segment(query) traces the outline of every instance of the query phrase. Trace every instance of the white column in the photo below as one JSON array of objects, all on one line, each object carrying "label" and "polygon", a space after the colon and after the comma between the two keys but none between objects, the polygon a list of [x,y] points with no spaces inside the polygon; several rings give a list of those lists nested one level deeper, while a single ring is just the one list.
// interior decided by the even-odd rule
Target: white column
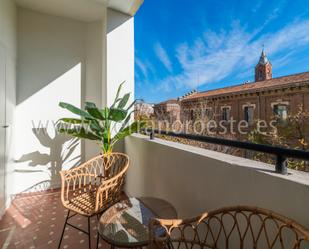
[{"label": "white column", "polygon": [[106,31],[106,84],[104,89],[103,87],[103,104],[109,106],[113,103],[119,84],[124,81],[126,82],[123,87],[122,94],[125,93],[131,92],[131,97],[130,102],[134,100],[134,18],[116,11],[109,9],[107,10]]}]

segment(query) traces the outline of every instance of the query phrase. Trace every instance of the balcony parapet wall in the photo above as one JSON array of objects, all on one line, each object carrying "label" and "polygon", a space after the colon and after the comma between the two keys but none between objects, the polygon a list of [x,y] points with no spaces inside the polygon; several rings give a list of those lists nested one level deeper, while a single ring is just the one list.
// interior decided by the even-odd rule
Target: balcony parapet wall
[{"label": "balcony parapet wall", "polygon": [[126,186],[127,193],[134,196],[151,196],[167,200],[173,204],[181,218],[191,217],[205,211],[233,205],[248,205],[261,207],[275,211],[293,219],[308,228],[309,224],[308,208],[309,202],[309,174],[299,171],[289,170],[288,176],[274,173],[274,166],[267,164],[208,150],[159,139],[151,140],[146,136],[140,135],[134,135],[125,139],[124,149],[131,159],[131,163],[127,177]]}]

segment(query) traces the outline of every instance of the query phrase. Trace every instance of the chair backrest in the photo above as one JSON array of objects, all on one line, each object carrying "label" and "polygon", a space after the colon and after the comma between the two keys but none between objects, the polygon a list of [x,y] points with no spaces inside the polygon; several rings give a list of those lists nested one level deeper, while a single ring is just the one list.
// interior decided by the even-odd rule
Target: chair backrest
[{"label": "chair backrest", "polygon": [[[112,179],[115,179],[120,173],[124,178],[124,174],[121,172],[125,172],[129,165],[129,159],[127,155],[120,153],[112,153],[108,154],[100,155],[91,159],[79,166],[69,170],[65,170],[60,172],[62,181],[61,199],[64,204],[71,201],[69,200],[74,197],[79,196],[84,193],[91,191],[96,191],[102,187],[105,183]],[[122,181],[116,181],[121,184],[120,189],[123,185],[123,178]]]},{"label": "chair backrest", "polygon": [[109,179],[114,177],[118,175],[124,168],[128,167],[129,161],[129,159],[127,155],[122,153],[110,153],[112,154],[107,154],[102,157],[103,159],[103,167],[104,171],[103,173],[105,178]]},{"label": "chair backrest", "polygon": [[273,249],[277,248],[286,249],[309,248],[309,231],[292,220],[268,210],[254,207],[242,206],[223,208],[206,213],[192,219],[182,220],[171,220],[155,219],[150,222],[150,248],[167,248],[171,249],[176,248],[194,248],[229,249],[238,248],[245,249],[250,248]]},{"label": "chair backrest", "polygon": [[113,204],[118,201],[121,197],[121,193],[124,185],[126,173],[128,169],[129,165],[129,159],[126,154],[118,153],[113,153],[109,155],[107,155],[104,159],[105,170],[104,174],[105,178],[102,183],[99,187],[96,196],[96,205],[95,209],[97,213],[98,212],[105,209]]}]

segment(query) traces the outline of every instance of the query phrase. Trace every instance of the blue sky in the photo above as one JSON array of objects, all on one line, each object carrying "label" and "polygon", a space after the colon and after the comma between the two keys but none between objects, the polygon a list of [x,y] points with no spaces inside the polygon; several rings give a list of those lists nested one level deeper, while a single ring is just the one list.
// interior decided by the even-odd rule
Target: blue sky
[{"label": "blue sky", "polygon": [[309,7],[308,0],[171,0],[146,0],[135,18],[135,97],[143,99],[148,102],[155,103],[171,98],[176,98],[194,89],[201,91],[241,83],[254,78],[254,68],[259,58],[263,44],[265,45],[265,51],[273,66],[273,76],[277,77],[302,72],[309,71]]}]

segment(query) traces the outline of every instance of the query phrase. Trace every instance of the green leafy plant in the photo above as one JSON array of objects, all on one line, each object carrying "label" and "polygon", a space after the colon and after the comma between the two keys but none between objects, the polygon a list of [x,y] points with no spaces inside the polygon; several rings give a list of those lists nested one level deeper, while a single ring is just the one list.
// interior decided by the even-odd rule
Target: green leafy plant
[{"label": "green leafy plant", "polygon": [[[299,105],[297,111],[296,110],[288,115],[287,118],[284,122],[280,121],[280,117],[276,116],[273,117],[273,120],[277,120],[274,126],[265,132],[261,133],[258,129],[255,129],[249,133],[248,140],[254,143],[271,145],[288,148],[297,149],[308,151],[309,149],[309,112],[304,109],[303,105]],[[309,172],[309,165],[307,161],[296,159],[287,159],[288,167],[294,169]],[[275,162],[273,157],[264,153],[254,153],[253,159],[256,160],[274,164]]]},{"label": "green leafy plant", "polygon": [[125,138],[125,137],[137,132],[146,125],[144,121],[139,121],[131,122],[131,114],[135,111],[130,111],[134,105],[135,101],[129,105],[127,105],[130,97],[130,92],[122,96],[124,97],[119,97],[121,89],[124,83],[123,81],[119,87],[113,104],[109,108],[107,107],[101,109],[91,102],[86,102],[84,110],[67,103],[61,102],[60,101],[59,106],[70,111],[74,114],[79,116],[81,118],[63,118],[57,121],[57,128],[59,132],[73,136],[78,138],[82,138],[96,141],[104,154],[111,153],[115,144],[120,140]]}]

